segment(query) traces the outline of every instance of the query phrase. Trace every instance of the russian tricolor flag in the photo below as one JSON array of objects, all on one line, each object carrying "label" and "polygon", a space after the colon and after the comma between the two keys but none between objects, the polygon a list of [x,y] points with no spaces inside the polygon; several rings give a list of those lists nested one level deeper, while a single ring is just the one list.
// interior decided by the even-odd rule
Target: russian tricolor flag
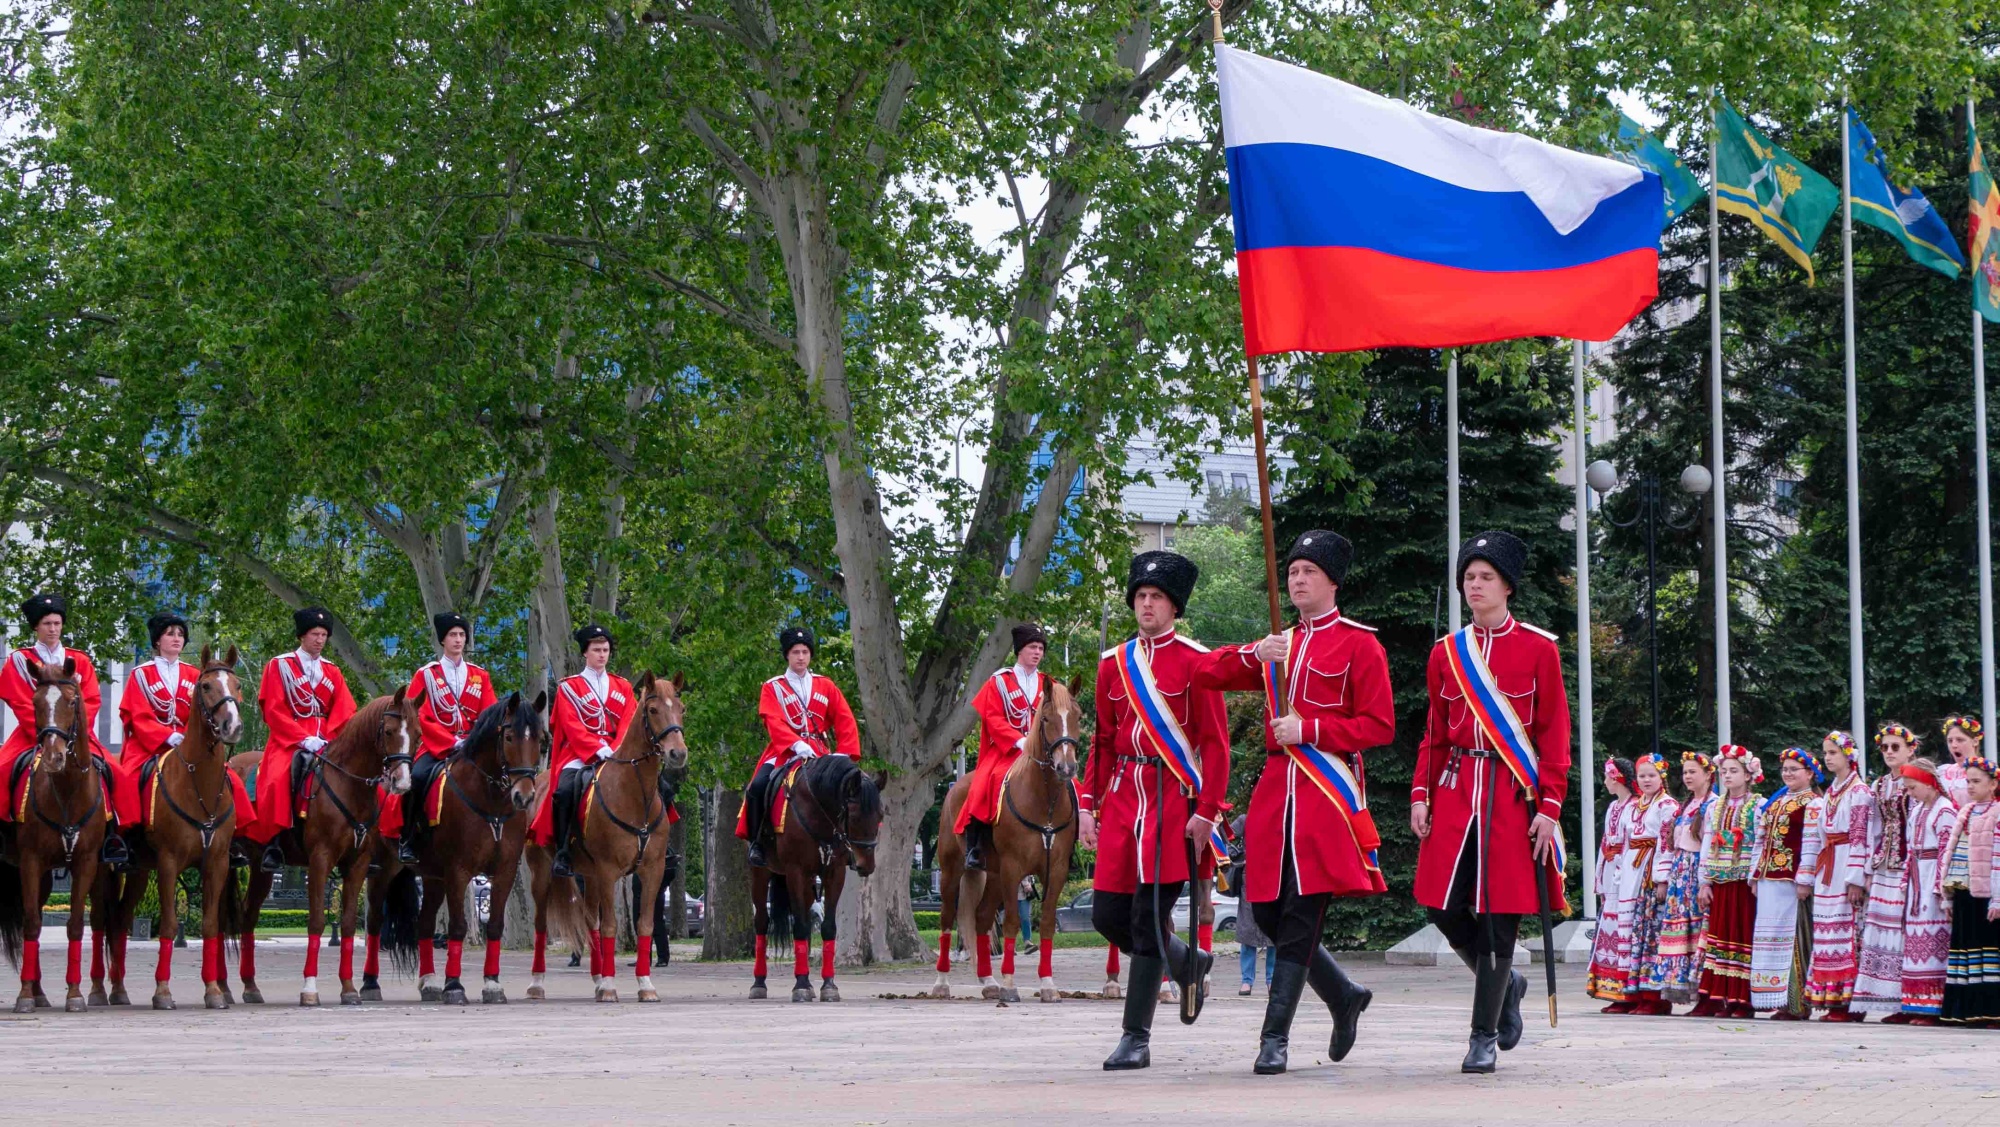
[{"label": "russian tricolor flag", "polygon": [[1628,164],[1437,117],[1324,75],[1217,43],[1217,66],[1247,350],[1252,356],[1289,351],[1350,351],[1394,346],[1445,347],[1531,336],[1607,340],[1656,299],[1662,211],[1660,179]]}]

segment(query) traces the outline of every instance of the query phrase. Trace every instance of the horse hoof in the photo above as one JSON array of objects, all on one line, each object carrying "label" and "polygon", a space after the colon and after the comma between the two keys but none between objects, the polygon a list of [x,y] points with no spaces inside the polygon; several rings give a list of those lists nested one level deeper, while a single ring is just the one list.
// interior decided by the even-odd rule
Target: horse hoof
[{"label": "horse hoof", "polygon": [[14,1012],[18,1014],[32,1013],[36,1007],[35,999],[31,996],[17,998],[14,1007]]},{"label": "horse hoof", "polygon": [[[126,990],[121,987],[112,989],[107,1003],[114,1006],[131,1006],[131,1000]],[[91,1005],[100,1005],[104,1003],[93,997]]]},{"label": "horse hoof", "polygon": [[361,1006],[363,999],[358,991],[343,991],[341,995],[341,1005],[346,1006]]},{"label": "horse hoof", "polygon": [[72,1013],[86,1012],[86,999],[80,995],[65,998],[65,1011]]},{"label": "horse hoof", "polygon": [[420,999],[425,1002],[438,1002],[443,1000],[443,989],[433,986],[420,988]]},{"label": "horse hoof", "polygon": [[88,1005],[95,1007],[108,1006],[110,1002],[105,991],[102,987],[94,987],[88,997]]},{"label": "horse hoof", "polygon": [[1122,992],[1119,985],[1116,981],[1106,982],[1102,992],[1103,997],[1112,1000],[1117,1000],[1122,998]]},{"label": "horse hoof", "polygon": [[1061,1001],[1059,993],[1054,987],[1043,987],[1038,992],[1039,1000],[1044,1003],[1055,1003]]},{"label": "horse hoof", "polygon": [[[506,1004],[508,1000],[505,993],[504,988],[495,986],[482,988],[482,1004]],[[531,992],[530,996],[533,997],[535,993]]]},{"label": "horse hoof", "polygon": [[795,1003],[809,1003],[817,1000],[815,992],[809,985],[793,989],[791,1000]]},{"label": "horse hoof", "polygon": [[231,990],[226,984],[222,984],[219,989],[221,997],[232,1007],[238,1001]]},{"label": "horse hoof", "polygon": [[546,994],[544,988],[540,986],[530,986],[527,990],[525,995],[528,1000],[540,1001],[546,999]]},{"label": "horse hoof", "polygon": [[253,986],[245,985],[241,1000],[246,1004],[262,1004],[265,1000],[260,990]]},{"label": "horse hoof", "polygon": [[951,989],[948,983],[938,983],[932,987],[929,996],[935,999],[949,999],[951,996]]},{"label": "horse hoof", "polygon": [[362,1001],[373,1002],[379,1002],[383,1000],[383,996],[379,986],[365,986],[359,991],[359,996]]},{"label": "horse hoof", "polygon": [[842,1000],[837,986],[829,981],[822,984],[819,1001],[824,1002],[838,1002]]},{"label": "horse hoof", "polygon": [[618,1003],[619,997],[616,988],[599,988],[595,994],[595,1000],[600,1003]]},{"label": "horse hoof", "polygon": [[156,1010],[171,1011],[177,1008],[175,1000],[169,995],[155,995],[152,999],[152,1008]]},{"label": "horse hoof", "polygon": [[467,994],[462,987],[446,988],[441,994],[441,1001],[446,1004],[457,1005],[464,1005],[468,1004]]},{"label": "horse hoof", "polygon": [[1011,1003],[1019,1003],[1021,999],[1018,989],[1013,987],[1007,987],[1002,990],[1000,996],[1000,1001]]},{"label": "horse hoof", "polygon": [[211,993],[205,995],[204,1001],[206,1009],[215,1010],[225,1010],[229,1008],[229,1003],[221,993]]},{"label": "horse hoof", "polygon": [[301,992],[299,999],[299,1005],[302,1007],[316,1007],[320,1005],[320,1000],[319,995],[315,992],[311,993]]},{"label": "horse hoof", "polygon": [[34,1008],[39,1009],[52,1009],[52,1003],[46,995],[37,993],[33,999]]},{"label": "horse hoof", "polygon": [[762,985],[753,985],[749,994],[750,999],[755,1000],[762,1000],[768,998],[768,991],[766,986]]},{"label": "horse hoof", "polygon": [[994,1001],[1002,1000],[1002,990],[996,985],[987,985],[982,986],[980,995],[983,1000]]},{"label": "horse hoof", "polygon": [[637,1001],[641,1003],[658,1003],[660,999],[657,991],[643,989],[638,992]]}]

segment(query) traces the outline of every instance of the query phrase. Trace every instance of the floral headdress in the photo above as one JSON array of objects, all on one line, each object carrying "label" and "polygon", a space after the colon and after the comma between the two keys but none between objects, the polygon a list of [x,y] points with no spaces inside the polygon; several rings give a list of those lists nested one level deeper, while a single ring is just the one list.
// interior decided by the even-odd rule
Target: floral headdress
[{"label": "floral headdress", "polygon": [[1941,734],[1948,735],[1953,727],[1957,727],[1973,740],[1977,741],[1983,738],[1983,726],[1980,721],[1970,716],[1958,715],[1953,715],[1945,718],[1941,725]]},{"label": "floral headdress", "polygon": [[1795,762],[1811,770],[1815,784],[1823,784],[1825,780],[1825,770],[1818,757],[1803,747],[1788,747],[1781,752],[1779,757],[1781,763],[1788,760]]}]

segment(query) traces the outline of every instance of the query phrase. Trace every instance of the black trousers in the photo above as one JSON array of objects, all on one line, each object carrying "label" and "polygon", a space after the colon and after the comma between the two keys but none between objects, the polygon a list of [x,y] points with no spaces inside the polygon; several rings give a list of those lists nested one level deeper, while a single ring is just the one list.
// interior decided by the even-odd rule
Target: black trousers
[{"label": "black trousers", "polygon": [[[1139,884],[1137,893],[1129,894],[1099,891],[1093,892],[1092,923],[1096,930],[1115,946],[1133,956],[1160,959],[1168,958],[1169,951],[1162,951],[1160,943],[1163,938],[1170,950],[1182,946],[1172,938],[1172,909],[1182,892],[1185,881],[1157,884]],[[1158,916],[1154,907],[1157,900]]]},{"label": "black trousers", "polygon": [[1445,909],[1427,908],[1428,916],[1455,949],[1483,957],[1489,954],[1511,959],[1518,941],[1519,913],[1476,912],[1474,891],[1478,886],[1481,828],[1475,818],[1469,827],[1457,863]]},{"label": "black trousers", "polygon": [[1275,901],[1251,903],[1251,913],[1257,925],[1271,940],[1279,960],[1309,966],[1315,948],[1320,945],[1325,915],[1331,899],[1331,893],[1302,894],[1298,891],[1295,860],[1289,841],[1283,847],[1280,893]]}]

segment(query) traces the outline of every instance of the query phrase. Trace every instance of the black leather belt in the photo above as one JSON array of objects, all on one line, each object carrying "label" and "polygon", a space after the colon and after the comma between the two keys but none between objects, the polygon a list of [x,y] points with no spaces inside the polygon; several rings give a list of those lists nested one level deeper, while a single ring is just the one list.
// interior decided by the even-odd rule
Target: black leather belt
[{"label": "black leather belt", "polygon": [[1165,766],[1165,761],[1162,757],[1122,755],[1118,756],[1118,763],[1130,763],[1146,766],[1161,767]]},{"label": "black leather belt", "polygon": [[1463,756],[1480,759],[1498,758],[1498,753],[1491,749],[1457,748],[1453,748],[1453,754]]}]

